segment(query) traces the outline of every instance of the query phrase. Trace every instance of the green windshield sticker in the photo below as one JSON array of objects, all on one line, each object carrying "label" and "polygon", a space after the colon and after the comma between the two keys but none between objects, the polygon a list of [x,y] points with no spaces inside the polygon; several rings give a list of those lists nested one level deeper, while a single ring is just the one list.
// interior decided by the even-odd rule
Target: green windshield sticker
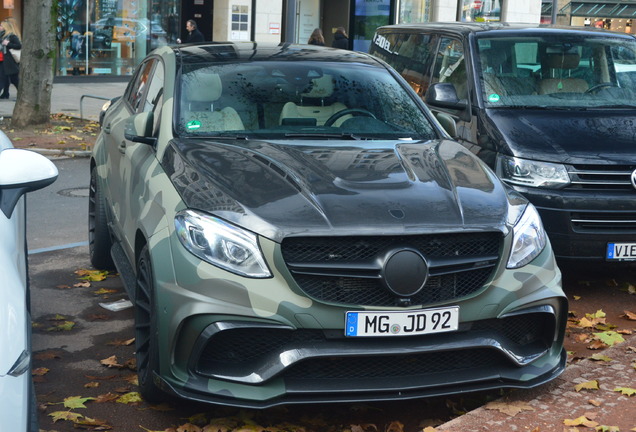
[{"label": "green windshield sticker", "polygon": [[492,94],[488,96],[488,101],[492,103],[494,103],[499,102],[500,98],[501,97],[497,94]]},{"label": "green windshield sticker", "polygon": [[192,120],[186,124],[186,128],[190,130],[192,130],[199,129],[201,126],[201,122],[197,120]]}]

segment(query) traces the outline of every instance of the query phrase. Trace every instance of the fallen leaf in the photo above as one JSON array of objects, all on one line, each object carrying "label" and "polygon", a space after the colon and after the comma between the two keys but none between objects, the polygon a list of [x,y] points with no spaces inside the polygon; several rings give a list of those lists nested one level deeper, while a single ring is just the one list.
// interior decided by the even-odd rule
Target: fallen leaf
[{"label": "fallen leaf", "polygon": [[46,360],[57,359],[61,358],[60,355],[55,352],[51,351],[47,351],[45,352],[39,353],[34,356],[35,359],[40,360]]},{"label": "fallen leaf", "polygon": [[634,313],[630,311],[624,311],[624,314],[619,316],[626,318],[626,319],[636,321],[636,313]]},{"label": "fallen leaf", "polygon": [[575,419],[566,419],[562,422],[567,426],[583,426],[593,428],[599,425],[598,424],[598,423],[594,421],[590,420],[586,417],[585,416],[581,416]]},{"label": "fallen leaf", "polygon": [[129,392],[119,397],[116,401],[118,403],[129,404],[142,402],[143,400],[141,396],[138,392]]},{"label": "fallen leaf", "polygon": [[601,425],[596,427],[596,431],[605,432],[620,432],[620,431],[619,427],[615,426],[611,426]]},{"label": "fallen leaf", "polygon": [[99,290],[95,291],[94,290],[94,294],[99,295],[116,293],[119,291],[115,289],[100,288]]},{"label": "fallen leaf", "polygon": [[617,387],[612,391],[619,392],[624,395],[628,396],[632,396],[636,394],[636,389],[625,387]]},{"label": "fallen leaf", "polygon": [[581,383],[575,386],[575,390],[578,392],[583,389],[588,390],[598,390],[599,388],[599,384],[597,380],[593,380],[587,382]]},{"label": "fallen leaf", "polygon": [[49,414],[48,415],[52,417],[54,423],[60,420],[76,421],[84,416],[81,414],[69,411],[57,411]]},{"label": "fallen leaf", "polygon": [[588,400],[588,404],[589,403],[595,406],[596,407],[602,406],[601,405],[602,403],[596,400],[592,399],[589,399],[591,400]]},{"label": "fallen leaf", "polygon": [[99,361],[101,364],[106,366],[110,368],[113,367],[122,368],[123,366],[117,362],[116,354],[110,357]]},{"label": "fallen leaf", "polygon": [[71,286],[67,285],[57,285],[56,288],[61,289],[71,289]]},{"label": "fallen leaf", "polygon": [[91,287],[91,286],[90,282],[81,282],[74,284],[73,287],[80,288],[87,288]]},{"label": "fallen leaf", "polygon": [[85,384],[84,383],[84,387],[87,388],[95,388],[100,386],[100,383],[98,382],[93,381]]},{"label": "fallen leaf", "polygon": [[92,281],[102,281],[106,279],[106,277],[109,273],[108,271],[92,270],[81,269],[74,272],[76,274],[83,280]]},{"label": "fallen leaf", "polygon": [[609,362],[613,360],[609,357],[600,353],[598,353],[593,355],[589,358],[592,360],[597,361]]},{"label": "fallen leaf", "polygon": [[590,345],[588,345],[587,349],[595,350],[607,348],[607,345],[601,341],[599,340],[593,340]]},{"label": "fallen leaf", "polygon": [[132,339],[123,340],[117,339],[107,343],[107,345],[118,346],[129,346],[133,344],[135,340],[135,338],[130,338]]},{"label": "fallen leaf", "polygon": [[621,343],[625,341],[623,337],[619,333],[612,331],[605,331],[607,332],[594,333],[594,336],[599,340],[609,346],[612,346],[618,343]]},{"label": "fallen leaf", "polygon": [[82,419],[74,422],[74,427],[79,428],[89,428],[93,430],[97,430],[101,431],[114,429],[108,424],[104,421],[87,417],[85,417]]},{"label": "fallen leaf", "polygon": [[100,395],[95,398],[95,402],[98,403],[112,402],[116,400],[120,397],[120,395],[113,393],[110,392],[105,394]]},{"label": "fallen leaf", "polygon": [[[385,430],[387,432],[403,432],[404,430],[404,426],[401,422],[397,421],[392,421],[389,425]],[[376,426],[372,424],[372,425],[369,426],[373,426],[373,430],[377,430]],[[371,431],[369,428],[369,432]]]},{"label": "fallen leaf", "polygon": [[497,410],[512,417],[516,416],[520,412],[525,410],[528,411],[533,411],[534,409],[525,402],[521,401],[509,402],[511,403],[495,401],[494,402],[490,402],[484,406],[484,408],[493,410]]},{"label": "fallen leaf", "polygon": [[85,408],[87,407],[83,404],[86,402],[90,400],[94,400],[94,398],[90,397],[83,398],[80,396],[71,396],[73,397],[68,397],[64,399],[64,407],[70,409]]},{"label": "fallen leaf", "polygon": [[32,376],[42,376],[49,372],[50,371],[49,369],[44,367],[40,367],[32,370]]},{"label": "fallen leaf", "polygon": [[581,298],[581,296],[574,295],[573,298],[575,301],[578,300],[582,299]]},{"label": "fallen leaf", "polygon": [[66,321],[64,322],[59,324],[48,328],[44,331],[51,332],[68,331],[72,330],[75,325],[75,322],[71,321]]}]

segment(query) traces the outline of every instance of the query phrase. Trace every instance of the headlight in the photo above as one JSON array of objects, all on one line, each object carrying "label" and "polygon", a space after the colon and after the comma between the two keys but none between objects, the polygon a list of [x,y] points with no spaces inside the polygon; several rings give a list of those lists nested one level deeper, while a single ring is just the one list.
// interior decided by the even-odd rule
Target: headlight
[{"label": "headlight", "polygon": [[528,160],[503,155],[499,155],[497,160],[496,171],[498,176],[509,184],[533,187],[556,188],[563,187],[571,183],[565,166],[558,164]]},{"label": "headlight", "polygon": [[178,213],[174,219],[178,237],[184,247],[193,254],[203,260],[233,273],[252,278],[266,278],[272,276],[266,264],[258,245],[256,235],[212,216],[190,210],[186,210]]},{"label": "headlight", "polygon": [[522,267],[539,255],[546,245],[546,235],[539,215],[536,209],[532,204],[528,204],[527,208],[513,229],[513,243],[507,267],[511,269]]}]

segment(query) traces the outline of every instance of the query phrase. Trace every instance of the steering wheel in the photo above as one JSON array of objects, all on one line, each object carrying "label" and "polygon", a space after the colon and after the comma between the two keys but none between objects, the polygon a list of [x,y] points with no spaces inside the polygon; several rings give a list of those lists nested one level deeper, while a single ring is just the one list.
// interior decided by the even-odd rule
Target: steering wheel
[{"label": "steering wheel", "polygon": [[354,116],[358,115],[370,117],[375,119],[377,117],[372,113],[366,109],[356,108],[348,108],[335,113],[331,116],[325,121],[324,126],[332,126],[335,122],[335,121],[344,116],[349,115],[354,115]]},{"label": "steering wheel", "polygon": [[603,82],[605,83],[600,83],[593,86],[588,89],[585,93],[590,93],[598,91],[600,89],[607,87],[617,87],[619,86],[615,83],[609,82]]}]

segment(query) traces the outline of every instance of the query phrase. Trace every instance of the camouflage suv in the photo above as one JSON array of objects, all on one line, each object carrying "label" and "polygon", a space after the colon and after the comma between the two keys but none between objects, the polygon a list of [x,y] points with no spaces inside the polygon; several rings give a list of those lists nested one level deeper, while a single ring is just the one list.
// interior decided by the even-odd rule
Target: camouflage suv
[{"label": "camouflage suv", "polygon": [[556,377],[565,366],[563,339],[567,308],[559,270],[535,208],[501,181],[478,159],[448,136],[409,86],[384,63],[366,54],[320,47],[247,43],[163,47],[144,59],[123,96],[108,107],[92,156],[89,222],[91,261],[98,268],[116,267],[135,306],[137,363],[141,393],[152,402],[167,392],[187,399],[262,408],[287,403],[401,399],[501,387],[533,387]]}]

